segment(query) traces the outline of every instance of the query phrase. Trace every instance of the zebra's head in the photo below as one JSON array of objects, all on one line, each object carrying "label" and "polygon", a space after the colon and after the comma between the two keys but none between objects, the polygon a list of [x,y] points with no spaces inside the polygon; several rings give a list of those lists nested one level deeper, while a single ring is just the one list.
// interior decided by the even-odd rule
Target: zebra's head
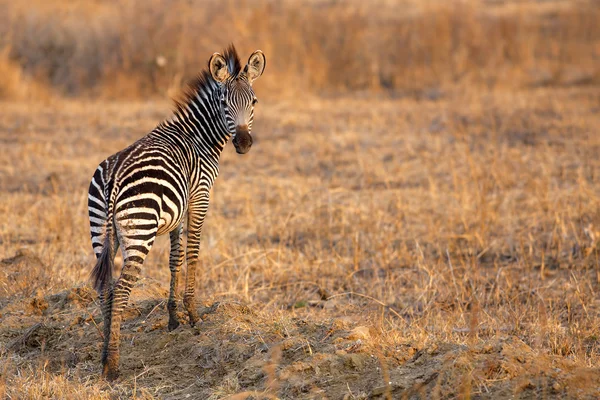
[{"label": "zebra's head", "polygon": [[227,128],[233,137],[232,141],[238,154],[244,154],[248,152],[253,142],[251,132],[255,106],[258,101],[252,87],[253,82],[262,75],[266,64],[265,56],[259,49],[250,56],[247,65],[242,69],[235,50],[231,47],[224,56],[218,53],[213,54],[209,62],[209,70],[212,77],[215,81],[220,83],[219,99],[221,110],[224,116]]}]

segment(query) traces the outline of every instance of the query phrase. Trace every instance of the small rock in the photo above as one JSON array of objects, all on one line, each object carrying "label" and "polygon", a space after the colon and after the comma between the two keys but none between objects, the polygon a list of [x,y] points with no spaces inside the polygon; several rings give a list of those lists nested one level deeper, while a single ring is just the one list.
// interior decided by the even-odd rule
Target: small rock
[{"label": "small rock", "polygon": [[561,389],[561,385],[557,382],[555,382],[552,387],[552,388],[555,392],[559,392]]}]

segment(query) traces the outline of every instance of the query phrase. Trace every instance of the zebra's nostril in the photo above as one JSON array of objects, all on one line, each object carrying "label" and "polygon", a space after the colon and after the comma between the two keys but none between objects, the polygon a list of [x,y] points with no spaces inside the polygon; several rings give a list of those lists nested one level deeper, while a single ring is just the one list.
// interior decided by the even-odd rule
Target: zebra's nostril
[{"label": "zebra's nostril", "polygon": [[248,152],[251,146],[253,141],[252,137],[247,129],[241,129],[237,126],[236,133],[234,136],[232,141],[235,147],[238,154],[244,154]]}]

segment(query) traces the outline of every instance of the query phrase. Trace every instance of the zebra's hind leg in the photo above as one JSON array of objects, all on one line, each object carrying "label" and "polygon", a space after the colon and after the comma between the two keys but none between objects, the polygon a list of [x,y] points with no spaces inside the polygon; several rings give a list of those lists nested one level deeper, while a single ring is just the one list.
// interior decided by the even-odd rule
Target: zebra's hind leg
[{"label": "zebra's hind leg", "polygon": [[[112,316],[113,289],[113,283],[107,283],[106,287],[99,295],[104,324],[103,328],[103,332],[104,340],[103,349],[101,357],[101,362],[103,367],[107,364],[108,352],[108,338],[110,337]],[[103,370],[103,374],[106,378],[106,375]]]},{"label": "zebra's hind leg", "polygon": [[134,284],[138,281],[142,265],[154,242],[157,230],[157,223],[153,229],[147,230],[141,235],[134,231],[130,237],[121,235],[124,255],[123,265],[120,277],[115,283],[106,301],[107,312],[111,314],[108,323],[108,329],[105,328],[104,348],[102,360],[103,362],[103,376],[110,381],[115,380],[119,375],[119,358],[120,330],[122,318],[122,312],[128,301]]},{"label": "zebra's hind leg", "polygon": [[167,308],[168,308],[169,316],[168,330],[171,331],[177,328],[180,324],[177,314],[177,294],[179,283],[179,277],[184,258],[183,235],[183,223],[182,223],[170,233],[171,251],[170,249],[169,268],[171,273],[170,290],[169,298]]},{"label": "zebra's hind leg", "polygon": [[[113,281],[109,282],[106,282],[104,289],[98,293],[98,296],[103,319],[103,334],[104,338],[108,337],[110,333],[112,294],[113,288]],[[113,260],[119,248],[119,243],[115,236],[113,243],[112,254],[109,255]],[[97,260],[100,257],[104,247],[100,246],[95,248]],[[107,352],[103,351],[101,360],[103,365],[106,363]],[[103,237],[101,243],[105,243]]]}]

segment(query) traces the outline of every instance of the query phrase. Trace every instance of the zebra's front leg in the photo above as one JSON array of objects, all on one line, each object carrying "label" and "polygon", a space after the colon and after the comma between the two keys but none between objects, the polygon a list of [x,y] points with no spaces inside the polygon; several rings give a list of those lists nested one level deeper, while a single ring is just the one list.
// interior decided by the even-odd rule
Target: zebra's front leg
[{"label": "zebra's front leg", "polygon": [[187,263],[186,284],[184,298],[184,306],[188,314],[191,326],[193,326],[200,320],[196,309],[195,294],[195,270],[198,262],[200,246],[200,238],[205,217],[208,209],[209,199],[208,192],[199,197],[196,201],[190,203],[188,215],[188,236],[186,252],[187,254]]},{"label": "zebra's front leg", "polygon": [[184,258],[183,235],[183,222],[170,233],[171,250],[170,253],[169,266],[171,274],[170,291],[167,309],[168,307],[169,317],[168,330],[171,331],[177,328],[180,324],[177,314],[177,295],[179,280],[179,275]]}]

